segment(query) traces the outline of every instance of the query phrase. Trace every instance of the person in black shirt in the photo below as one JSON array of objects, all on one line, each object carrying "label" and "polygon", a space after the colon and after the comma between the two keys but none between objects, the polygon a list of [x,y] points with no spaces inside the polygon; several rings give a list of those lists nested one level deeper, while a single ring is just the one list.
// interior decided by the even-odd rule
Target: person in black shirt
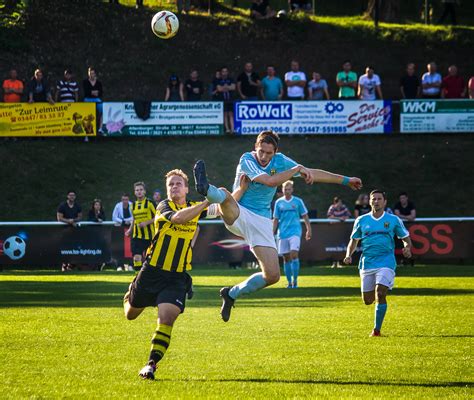
[{"label": "person in black shirt", "polygon": [[420,97],[421,85],[420,78],[415,75],[415,63],[408,63],[406,71],[406,75],[400,79],[400,88],[401,94],[402,99],[414,99]]},{"label": "person in black shirt", "polygon": [[230,77],[229,73],[229,69],[226,67],[222,67],[221,72],[221,76],[217,82],[216,100],[224,102],[224,125],[227,133],[234,133],[234,118],[233,114],[234,94],[236,87],[234,79]]},{"label": "person in black shirt", "polygon": [[237,81],[237,89],[241,98],[244,100],[258,100],[258,91],[260,87],[260,79],[257,73],[253,72],[253,66],[251,62],[247,62],[244,67],[244,71],[238,76]]},{"label": "person in black shirt", "polygon": [[276,13],[275,11],[270,8],[268,0],[253,0],[252,3],[250,10],[250,15],[252,18],[259,19],[267,19],[275,17]]},{"label": "person in black shirt", "polygon": [[54,104],[54,102],[51,94],[51,90],[47,80],[43,77],[43,73],[40,69],[36,69],[33,77],[29,83],[27,87],[28,101],[29,103],[38,102],[49,102],[50,104]]},{"label": "person in black shirt", "polygon": [[404,221],[414,221],[416,217],[416,211],[415,204],[408,199],[408,195],[405,191],[399,194],[399,202],[396,203],[393,208],[394,214]]},{"label": "person in black shirt", "polygon": [[185,82],[186,101],[201,101],[202,96],[204,92],[204,86],[202,81],[198,79],[199,77],[198,71],[195,69],[193,69],[190,74],[190,77]]},{"label": "person in black shirt", "polygon": [[358,218],[360,216],[368,213],[371,211],[371,207],[369,203],[369,195],[364,193],[359,195],[357,200],[355,204],[354,214],[354,218]]},{"label": "person in black shirt", "polygon": [[94,199],[91,205],[91,207],[88,213],[88,221],[93,222],[97,222],[102,223],[105,219],[105,213],[100,199]]},{"label": "person in black shirt", "polygon": [[96,103],[96,109],[98,113],[98,118],[97,118],[99,130],[102,126],[102,119],[103,107],[102,103],[103,91],[102,84],[97,78],[97,73],[94,67],[88,67],[88,79],[84,80],[83,82],[84,102],[92,102]]},{"label": "person in black shirt", "polygon": [[76,198],[77,196],[75,190],[69,190],[67,193],[67,200],[59,205],[57,209],[57,222],[63,222],[72,226],[76,226],[76,223],[82,220],[82,209],[80,205],[76,203]]}]

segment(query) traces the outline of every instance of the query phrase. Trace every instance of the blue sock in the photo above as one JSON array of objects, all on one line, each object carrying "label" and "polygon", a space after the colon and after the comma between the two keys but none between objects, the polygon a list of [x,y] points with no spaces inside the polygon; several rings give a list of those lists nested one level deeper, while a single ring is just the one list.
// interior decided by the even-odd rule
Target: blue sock
[{"label": "blue sock", "polygon": [[206,198],[211,204],[214,203],[223,203],[226,198],[226,192],[212,185],[209,185],[208,192]]},{"label": "blue sock", "polygon": [[229,294],[233,299],[237,299],[240,295],[244,294],[248,294],[259,290],[265,287],[267,284],[263,276],[263,273],[257,273],[252,275],[246,280],[235,286],[230,289]]},{"label": "blue sock", "polygon": [[374,329],[380,331],[387,309],[387,304],[379,304],[377,303],[375,307],[375,325]]},{"label": "blue sock", "polygon": [[288,281],[289,286],[292,282],[292,268],[291,261],[286,261],[288,262],[284,262],[284,272]]},{"label": "blue sock", "polygon": [[293,279],[294,287],[295,285],[296,287],[299,274],[300,266],[300,261],[299,259],[296,259],[292,260],[292,267]]}]

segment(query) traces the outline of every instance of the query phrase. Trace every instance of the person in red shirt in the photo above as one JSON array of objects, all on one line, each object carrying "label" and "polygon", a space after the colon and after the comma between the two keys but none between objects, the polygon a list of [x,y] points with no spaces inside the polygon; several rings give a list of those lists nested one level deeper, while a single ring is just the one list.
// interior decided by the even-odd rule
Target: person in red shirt
[{"label": "person in red shirt", "polygon": [[466,95],[466,91],[465,82],[463,78],[458,75],[458,71],[457,66],[453,65],[448,68],[448,75],[443,78],[442,85],[442,97],[448,99],[464,98]]},{"label": "person in red shirt", "polygon": [[14,69],[10,69],[10,78],[4,80],[2,87],[4,92],[4,102],[13,103],[17,103],[21,101],[21,96],[23,92],[24,86],[22,81],[17,79],[17,71]]}]

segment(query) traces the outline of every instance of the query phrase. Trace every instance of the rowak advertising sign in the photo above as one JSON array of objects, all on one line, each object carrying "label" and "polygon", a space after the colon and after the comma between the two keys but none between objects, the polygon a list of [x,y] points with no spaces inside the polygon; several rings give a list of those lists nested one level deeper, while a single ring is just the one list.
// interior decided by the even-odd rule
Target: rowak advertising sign
[{"label": "rowak advertising sign", "polygon": [[280,134],[347,134],[370,133],[392,133],[392,106],[391,101],[334,101],[290,101],[268,102],[237,102],[234,106],[234,119],[235,131],[239,134],[257,134],[264,130],[270,129]]}]

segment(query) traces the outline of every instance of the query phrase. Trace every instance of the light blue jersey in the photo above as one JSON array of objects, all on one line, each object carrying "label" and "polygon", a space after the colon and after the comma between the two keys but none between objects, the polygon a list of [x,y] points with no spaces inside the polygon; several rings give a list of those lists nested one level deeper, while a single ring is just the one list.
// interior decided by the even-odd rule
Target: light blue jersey
[{"label": "light blue jersey", "polygon": [[301,237],[302,229],[300,219],[303,215],[308,214],[308,211],[302,199],[293,195],[288,201],[284,196],[280,198],[275,202],[274,209],[274,218],[278,220],[278,237],[281,239],[286,239],[295,236]]},{"label": "light blue jersey", "polygon": [[353,230],[351,235],[351,239],[361,239],[362,253],[359,263],[359,269],[390,268],[395,270],[396,266],[396,261],[394,253],[395,247],[394,235],[401,239],[408,237],[409,233],[401,220],[397,216],[384,212],[380,219],[375,219],[371,213],[363,215],[355,220]]},{"label": "light blue jersey", "polygon": [[292,168],[298,164],[294,161],[281,153],[276,153],[266,167],[261,166],[257,161],[255,152],[246,152],[241,157],[236,172],[236,176],[233,188],[234,190],[239,187],[240,179],[243,174],[247,176],[251,181],[247,190],[239,201],[240,205],[257,214],[271,219],[271,203],[276,191],[276,187],[271,187],[255,182],[255,178],[264,174],[273,175],[283,172]]}]

